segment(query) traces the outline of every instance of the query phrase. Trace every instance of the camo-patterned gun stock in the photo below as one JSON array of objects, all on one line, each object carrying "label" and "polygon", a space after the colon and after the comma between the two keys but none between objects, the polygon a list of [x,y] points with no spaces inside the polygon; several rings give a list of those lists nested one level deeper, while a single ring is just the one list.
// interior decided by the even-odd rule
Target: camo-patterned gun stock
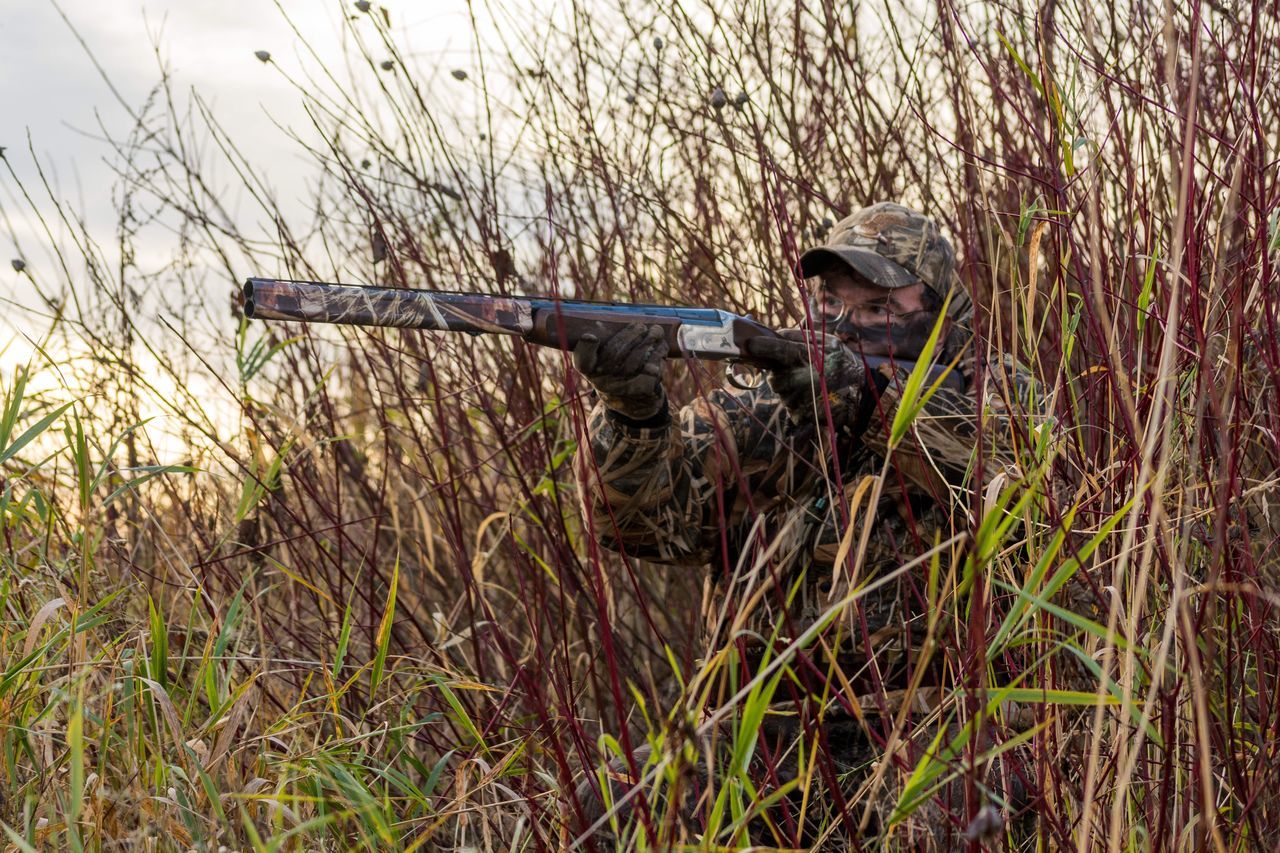
[{"label": "camo-patterned gun stock", "polygon": [[244,311],[249,318],[422,329],[441,331],[483,332],[524,335],[532,329],[532,309],[528,302],[515,298],[456,293],[296,281],[250,278],[244,286]]}]

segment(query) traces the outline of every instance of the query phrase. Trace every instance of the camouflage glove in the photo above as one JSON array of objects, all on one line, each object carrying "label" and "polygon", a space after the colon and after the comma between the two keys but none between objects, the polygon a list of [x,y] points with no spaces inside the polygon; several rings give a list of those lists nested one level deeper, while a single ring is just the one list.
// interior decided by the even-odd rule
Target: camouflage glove
[{"label": "camouflage glove", "polygon": [[635,324],[613,331],[600,324],[596,332],[584,334],[573,350],[575,366],[595,389],[609,410],[633,421],[648,421],[666,412],[666,394],[661,380],[663,360],[669,348],[661,326]]},{"label": "camouflage glove", "polygon": [[767,378],[770,386],[779,397],[795,423],[813,422],[816,415],[818,424],[825,422],[825,410],[821,401],[816,399],[822,388],[819,378],[824,378],[834,425],[837,430],[856,424],[867,383],[866,367],[863,360],[833,335],[818,335],[818,345],[822,346],[822,377],[812,360],[808,333],[802,329],[786,329],[779,332],[779,338],[753,338],[748,343],[748,354],[777,365],[769,370]]}]

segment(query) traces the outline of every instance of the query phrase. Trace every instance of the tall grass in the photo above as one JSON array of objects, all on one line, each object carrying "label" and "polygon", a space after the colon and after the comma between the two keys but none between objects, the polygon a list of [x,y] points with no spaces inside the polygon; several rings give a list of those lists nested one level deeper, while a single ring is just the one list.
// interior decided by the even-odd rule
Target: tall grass
[{"label": "tall grass", "polygon": [[[1269,847],[1280,824],[1277,520],[1277,307],[1280,10],[1263,4],[903,3],[848,5],[617,0],[483,7],[497,24],[463,68],[404,51],[394,20],[356,10],[345,24],[350,64],[314,57],[263,69],[294,81],[318,132],[297,142],[316,168],[311,215],[287,217],[245,133],[223,126],[199,93],[177,93],[166,71],[116,147],[121,218],[114,240],[86,233],[56,191],[3,173],[47,235],[55,260],[12,273],[43,296],[52,319],[30,366],[6,364],[0,396],[0,763],[0,821],[14,849],[132,847],[218,849],[544,849],[576,844],[740,846],[752,838],[781,846],[852,836],[867,847],[916,845],[913,820],[943,825],[956,843],[1035,849]],[[737,684],[733,654],[702,644],[705,573],[653,567],[600,550],[581,524],[572,459],[582,440],[586,390],[563,355],[493,338],[245,323],[232,297],[247,274],[714,305],[792,326],[804,316],[795,258],[851,208],[895,198],[937,215],[957,245],[986,363],[1013,357],[1041,380],[1034,407],[980,371],[988,395],[1015,406],[1021,472],[968,499],[968,527],[904,570],[931,616],[926,651],[948,676],[931,718],[948,721],[928,750],[909,744],[907,707],[875,735],[886,755],[859,800],[831,803],[817,754],[797,780],[771,785],[754,762],[763,714],[794,658],[780,657]],[[599,842],[571,791],[615,757],[643,782],[606,821],[614,841]],[[681,815],[680,792],[721,723],[729,739],[714,798]],[[988,761],[1017,755],[1031,805],[1015,814],[982,781]],[[672,368],[671,396],[686,403],[721,381],[710,366]],[[137,250],[165,240],[173,257],[146,268]],[[866,816],[880,799],[892,804],[878,832]]]}]

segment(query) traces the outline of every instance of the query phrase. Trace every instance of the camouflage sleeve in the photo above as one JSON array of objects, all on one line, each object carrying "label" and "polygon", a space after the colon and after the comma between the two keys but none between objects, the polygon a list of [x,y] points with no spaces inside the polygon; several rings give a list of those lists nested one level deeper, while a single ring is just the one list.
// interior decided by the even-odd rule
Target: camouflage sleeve
[{"label": "camouflage sleeve", "polygon": [[721,389],[684,407],[676,417],[659,426],[634,426],[597,403],[588,417],[585,438],[591,453],[578,452],[584,514],[591,535],[604,547],[658,563],[698,566],[712,561],[741,479],[749,474],[749,461],[770,423],[780,414],[780,407],[760,406],[755,394]]},{"label": "camouflage sleeve", "polygon": [[[917,490],[945,503],[949,493],[969,480],[974,488],[983,488],[1002,474],[1012,478],[1022,475],[1018,463],[1031,431],[1045,421],[1041,391],[1033,376],[1009,360],[989,366],[984,387],[977,392],[964,392],[940,387],[924,403],[901,442],[893,449],[891,464]],[[888,454],[892,427],[899,410],[909,371],[901,367],[893,373],[884,368],[881,378],[882,388],[864,436],[864,442],[880,456]],[[981,475],[970,480],[971,471]]]}]

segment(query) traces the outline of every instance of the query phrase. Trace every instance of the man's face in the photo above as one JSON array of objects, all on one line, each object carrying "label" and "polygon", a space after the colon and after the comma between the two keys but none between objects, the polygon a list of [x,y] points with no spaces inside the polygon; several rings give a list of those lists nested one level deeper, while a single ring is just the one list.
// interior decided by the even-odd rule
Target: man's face
[{"label": "man's face", "polygon": [[852,349],[867,355],[889,356],[909,361],[918,357],[937,319],[936,311],[925,308],[926,286],[921,280],[903,287],[890,289],[874,285],[843,265],[820,273],[820,282],[811,299],[811,322],[815,329],[838,337]]}]

